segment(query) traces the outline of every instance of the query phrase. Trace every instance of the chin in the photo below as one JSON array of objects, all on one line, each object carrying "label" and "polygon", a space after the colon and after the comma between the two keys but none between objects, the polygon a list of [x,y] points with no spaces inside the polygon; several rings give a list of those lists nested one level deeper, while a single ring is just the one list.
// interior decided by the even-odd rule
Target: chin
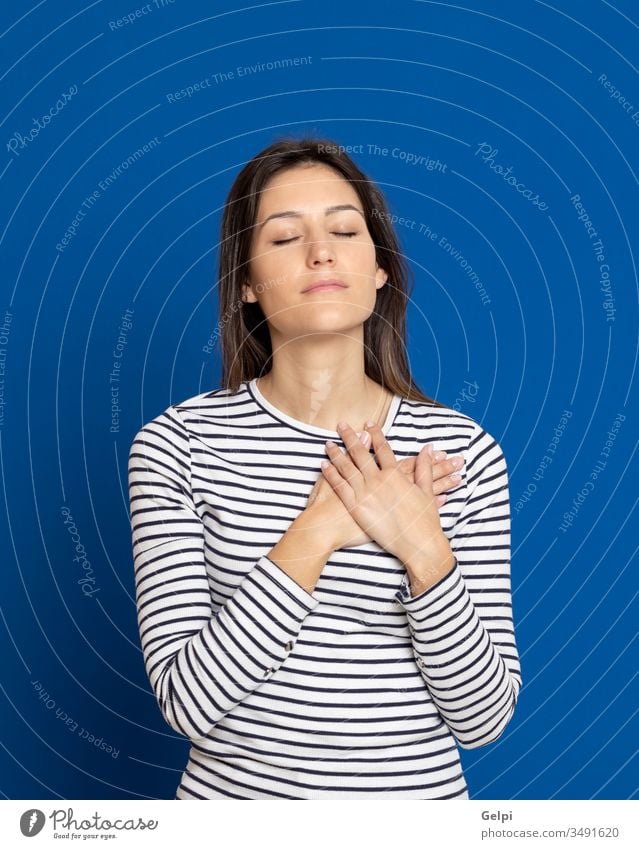
[{"label": "chin", "polygon": [[301,320],[308,315],[324,320],[329,319],[341,321],[363,323],[372,313],[374,309],[374,303],[340,302],[336,300],[322,299],[310,300],[296,305],[295,316]]},{"label": "chin", "polygon": [[332,332],[337,334],[350,332],[356,327],[362,325],[371,314],[370,309],[358,308],[351,308],[345,309],[340,305],[332,305],[324,304],[300,311],[296,312],[295,330],[298,334],[301,330],[306,333],[321,332]]}]

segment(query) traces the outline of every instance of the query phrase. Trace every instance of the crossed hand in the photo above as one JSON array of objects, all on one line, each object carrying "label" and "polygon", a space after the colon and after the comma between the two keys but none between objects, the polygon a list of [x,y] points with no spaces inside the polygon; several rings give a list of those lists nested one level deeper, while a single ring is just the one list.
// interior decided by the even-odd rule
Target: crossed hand
[{"label": "crossed hand", "polygon": [[[411,534],[423,542],[425,532],[433,537],[442,533],[437,510],[446,500],[445,491],[459,486],[459,480],[450,477],[463,463],[463,457],[457,464],[442,451],[432,453],[432,445],[425,445],[417,455],[397,460],[378,425],[367,426],[367,430],[357,433],[347,425],[339,431],[346,447],[346,452],[333,443],[327,443],[328,465],[322,471],[310,494],[306,508],[330,537],[334,548],[357,546],[374,539],[387,550],[396,553],[403,540],[408,546]],[[371,442],[374,449],[374,458],[370,451]]]}]

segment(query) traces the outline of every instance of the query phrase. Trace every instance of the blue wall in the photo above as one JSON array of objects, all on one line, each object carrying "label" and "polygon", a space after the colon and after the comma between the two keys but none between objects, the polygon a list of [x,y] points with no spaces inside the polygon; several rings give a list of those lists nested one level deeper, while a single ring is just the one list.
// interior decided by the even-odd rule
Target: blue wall
[{"label": "blue wall", "polygon": [[189,747],[163,722],[147,681],[138,642],[126,483],[127,452],[136,429],[173,403],[220,385],[218,346],[207,344],[217,320],[216,257],[221,204],[244,162],[282,133],[318,132],[354,149],[353,158],[385,191],[416,280],[409,315],[411,368],[422,390],[477,419],[502,445],[509,465],[513,523],[512,596],[524,682],[515,717],[496,744],[462,754],[472,799],[637,798],[637,619],[635,461],[637,342],[638,9],[630,0],[566,2],[416,2],[327,4],[290,0],[240,9],[221,2],[6,3],[2,11],[1,262],[4,287],[0,313],[0,441],[5,509],[1,775],[8,798],[173,798]]}]

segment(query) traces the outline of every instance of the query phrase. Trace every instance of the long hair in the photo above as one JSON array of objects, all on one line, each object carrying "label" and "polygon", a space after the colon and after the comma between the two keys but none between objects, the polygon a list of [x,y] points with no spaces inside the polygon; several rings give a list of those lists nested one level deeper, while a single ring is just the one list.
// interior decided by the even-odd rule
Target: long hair
[{"label": "long hair", "polygon": [[306,163],[320,163],[331,167],[351,184],[362,204],[366,223],[376,250],[376,261],[388,274],[387,282],[377,291],[375,308],[364,324],[364,359],[366,376],[405,399],[420,401],[438,407],[447,406],[425,395],[412,379],[406,354],[406,310],[410,292],[408,286],[410,268],[403,255],[381,191],[342,150],[340,146],[330,139],[306,136],[300,139],[288,137],[277,140],[253,157],[238,174],[229,192],[224,208],[221,225],[218,277],[219,283],[220,342],[222,353],[222,385],[233,393],[238,391],[240,383],[263,375],[271,369],[272,347],[266,318],[258,302],[248,304],[242,300],[242,285],[246,280],[252,239],[260,196],[270,178],[282,170]]}]

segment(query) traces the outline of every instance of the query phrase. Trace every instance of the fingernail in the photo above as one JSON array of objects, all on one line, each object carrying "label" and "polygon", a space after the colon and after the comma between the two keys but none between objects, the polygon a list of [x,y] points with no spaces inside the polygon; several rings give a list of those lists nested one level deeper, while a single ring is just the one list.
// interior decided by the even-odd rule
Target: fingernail
[{"label": "fingernail", "polygon": [[364,423],[367,427],[371,427],[375,426],[375,422],[372,421],[372,420],[368,420]]},{"label": "fingernail", "polygon": [[450,479],[453,480],[461,480],[461,475],[457,473],[455,473],[450,475]]},{"label": "fingernail", "polygon": [[440,451],[434,455],[434,459],[439,460],[437,461],[444,459],[446,456],[446,452]]},{"label": "fingernail", "polygon": [[461,458],[456,458],[451,461],[454,467],[454,468],[459,469],[463,464],[463,459]]}]

